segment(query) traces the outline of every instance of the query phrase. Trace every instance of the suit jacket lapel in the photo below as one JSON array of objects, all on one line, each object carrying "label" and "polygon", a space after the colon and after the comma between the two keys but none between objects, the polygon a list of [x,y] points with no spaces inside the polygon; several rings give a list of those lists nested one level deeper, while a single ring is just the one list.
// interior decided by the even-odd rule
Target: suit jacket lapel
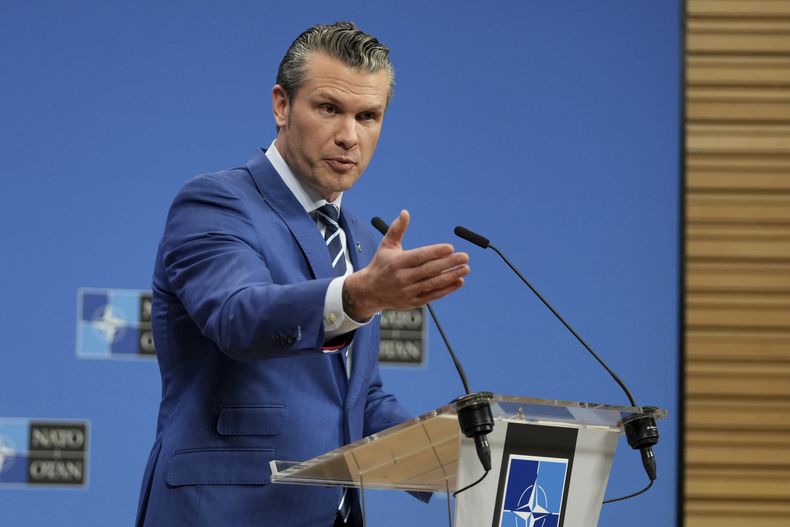
[{"label": "suit jacket lapel", "polygon": [[288,227],[305,255],[316,278],[323,278],[332,277],[334,273],[327,255],[327,249],[314,220],[307,214],[302,206],[283,181],[261,149],[253,157],[245,166],[251,175],[262,197],[279,216]]},{"label": "suit jacket lapel", "polygon": [[346,235],[347,248],[354,270],[358,270],[368,264],[370,258],[365,258],[366,254],[361,242],[358,240],[357,229],[359,229],[359,219],[343,207],[341,210],[340,224]]},{"label": "suit jacket lapel", "polygon": [[[362,374],[370,367],[370,360],[377,360],[378,343],[369,343],[371,331],[357,330],[353,342],[351,374],[349,380],[345,404],[347,408],[351,408],[360,394],[363,379],[368,376]],[[340,225],[346,233],[347,249],[355,271],[367,266],[375,251],[376,248],[362,242],[366,237],[360,235],[361,223],[344,205],[341,209]],[[374,319],[371,324],[378,323]]]}]

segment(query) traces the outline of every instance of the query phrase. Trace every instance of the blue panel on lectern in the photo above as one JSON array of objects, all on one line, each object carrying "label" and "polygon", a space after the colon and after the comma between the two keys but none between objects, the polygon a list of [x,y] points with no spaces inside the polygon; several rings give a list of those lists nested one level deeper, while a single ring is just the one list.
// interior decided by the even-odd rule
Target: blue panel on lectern
[{"label": "blue panel on lectern", "polygon": [[534,457],[514,454],[510,456],[506,476],[506,489],[499,523],[500,527],[560,527],[560,519],[568,460],[562,459]]}]

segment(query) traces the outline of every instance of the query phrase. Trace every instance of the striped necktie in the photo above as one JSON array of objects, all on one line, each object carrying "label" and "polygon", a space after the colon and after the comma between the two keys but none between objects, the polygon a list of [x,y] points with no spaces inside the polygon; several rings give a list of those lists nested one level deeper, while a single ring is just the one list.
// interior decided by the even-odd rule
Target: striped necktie
[{"label": "striped necktie", "polygon": [[340,236],[339,215],[339,211],[337,207],[331,204],[325,204],[314,211],[315,217],[325,224],[325,233],[324,237],[331,258],[332,266],[336,276],[343,276],[346,272],[346,264],[343,244]]},{"label": "striped necktie", "polygon": [[[343,244],[340,235],[339,216],[339,212],[338,208],[331,204],[325,204],[314,211],[314,217],[322,222],[325,226],[325,231],[324,238],[331,258],[332,266],[336,276],[343,276],[346,271],[346,264]],[[351,511],[352,493],[346,488],[344,488],[341,496],[341,500],[338,506],[338,515],[344,524],[348,521]],[[347,362],[348,346],[344,351],[344,356]]]}]

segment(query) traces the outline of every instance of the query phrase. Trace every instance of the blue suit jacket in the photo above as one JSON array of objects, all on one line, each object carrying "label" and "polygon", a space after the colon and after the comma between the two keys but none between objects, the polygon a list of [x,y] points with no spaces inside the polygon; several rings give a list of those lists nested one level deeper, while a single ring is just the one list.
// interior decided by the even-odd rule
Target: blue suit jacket
[{"label": "blue suit jacket", "polygon": [[[334,277],[326,245],[316,225],[283,182],[261,150],[244,167],[196,177],[183,188],[172,205],[155,264],[153,291],[153,329],[163,388],[156,439],[145,471],[137,522],[138,526],[331,526],[341,494],[341,489],[270,484],[269,460],[305,460],[410,418],[392,396],[382,392],[377,360],[379,332],[377,319],[354,333],[352,369],[348,379],[341,354],[323,354],[323,313],[326,289]],[[350,255],[356,270],[366,266],[378,246],[368,231],[344,206],[340,222],[347,235]]]}]

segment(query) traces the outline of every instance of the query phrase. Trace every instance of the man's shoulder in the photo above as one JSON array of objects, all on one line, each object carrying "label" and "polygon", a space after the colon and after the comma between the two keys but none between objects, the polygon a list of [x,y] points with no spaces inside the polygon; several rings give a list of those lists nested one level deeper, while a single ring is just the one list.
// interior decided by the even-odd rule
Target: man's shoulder
[{"label": "man's shoulder", "polygon": [[179,194],[181,196],[202,195],[206,194],[211,195],[218,193],[219,195],[256,196],[263,191],[263,187],[269,188],[272,184],[270,179],[266,177],[266,169],[271,167],[267,160],[263,149],[258,149],[247,163],[232,168],[211,172],[207,172],[194,177],[184,184]]},{"label": "man's shoulder", "polygon": [[254,186],[248,170],[245,166],[241,166],[218,171],[202,173],[188,180],[183,186],[179,194],[204,193],[209,193],[225,191],[235,191],[246,190]]}]

